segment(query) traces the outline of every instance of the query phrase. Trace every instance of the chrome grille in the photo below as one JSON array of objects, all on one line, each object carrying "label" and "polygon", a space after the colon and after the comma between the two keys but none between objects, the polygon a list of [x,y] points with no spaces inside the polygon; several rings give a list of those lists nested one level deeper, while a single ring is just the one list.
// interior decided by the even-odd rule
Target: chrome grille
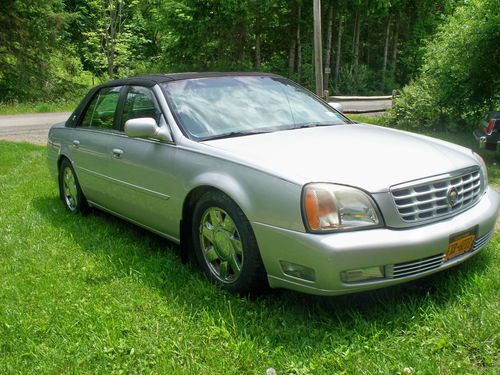
[{"label": "chrome grille", "polygon": [[438,268],[443,264],[444,260],[444,254],[442,253],[437,255],[426,258],[403,263],[401,263],[386,267],[386,277],[388,278],[395,279],[414,276],[424,272]]},{"label": "chrome grille", "polygon": [[[474,204],[479,198],[481,187],[481,181],[479,169],[475,169],[453,176],[429,181],[427,178],[425,182],[417,182],[409,186],[405,184],[405,187],[394,187],[391,191],[394,200],[398,211],[403,221],[413,223],[437,218],[449,215],[463,210]],[[448,203],[448,192],[455,187],[457,194],[456,201],[453,206]]]},{"label": "chrome grille", "polygon": [[476,238],[473,244],[472,251],[477,251],[487,245],[487,244],[492,237],[494,233],[494,228],[493,230],[484,235],[480,237]]}]

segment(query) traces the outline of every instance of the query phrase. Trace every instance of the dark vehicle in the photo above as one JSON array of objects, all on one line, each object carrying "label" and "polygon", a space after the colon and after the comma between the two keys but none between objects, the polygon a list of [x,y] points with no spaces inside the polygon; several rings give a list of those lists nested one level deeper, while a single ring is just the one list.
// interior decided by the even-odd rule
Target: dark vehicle
[{"label": "dark vehicle", "polygon": [[500,111],[492,111],[487,114],[479,123],[479,128],[475,130],[473,134],[476,139],[480,143],[480,147],[485,149],[494,151],[497,150],[498,143],[500,142],[500,126],[495,126],[498,121],[500,124]]}]

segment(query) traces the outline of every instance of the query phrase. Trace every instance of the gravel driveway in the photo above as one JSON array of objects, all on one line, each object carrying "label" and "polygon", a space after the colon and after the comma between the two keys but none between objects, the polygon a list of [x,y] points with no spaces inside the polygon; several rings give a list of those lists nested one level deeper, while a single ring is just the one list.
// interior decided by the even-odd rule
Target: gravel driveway
[{"label": "gravel driveway", "polygon": [[0,139],[11,141],[25,142],[43,145],[47,144],[47,137],[49,129],[53,124],[66,121],[69,117],[71,113],[69,112],[58,112],[54,113],[42,113],[15,115],[0,115]]}]

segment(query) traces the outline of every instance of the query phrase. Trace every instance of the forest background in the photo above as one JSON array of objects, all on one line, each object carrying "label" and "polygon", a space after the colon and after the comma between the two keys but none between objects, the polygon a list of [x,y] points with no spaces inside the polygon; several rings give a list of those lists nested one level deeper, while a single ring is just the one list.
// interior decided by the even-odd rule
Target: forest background
[{"label": "forest background", "polygon": [[[0,105],[14,106],[29,103],[55,103],[56,107],[73,106],[91,86],[110,79],[150,73],[193,71],[261,71],[281,74],[311,89],[314,85],[313,54],[313,6],[310,0],[73,0],[1,0],[0,8]],[[500,4],[498,0],[322,0],[323,61],[325,86],[331,95],[366,95],[391,94],[395,89],[401,94],[386,117],[388,125],[411,129],[459,130],[476,125],[478,116],[499,106],[500,60]]]}]

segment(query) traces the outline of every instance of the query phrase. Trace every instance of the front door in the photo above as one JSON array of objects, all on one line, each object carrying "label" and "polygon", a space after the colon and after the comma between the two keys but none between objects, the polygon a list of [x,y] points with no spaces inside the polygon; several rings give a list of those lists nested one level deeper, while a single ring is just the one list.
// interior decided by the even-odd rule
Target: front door
[{"label": "front door", "polygon": [[[114,211],[124,216],[148,227],[166,234],[172,234],[177,233],[179,224],[177,215],[173,213],[173,192],[176,179],[172,174],[176,150],[174,145],[151,139],[130,138],[122,131],[114,136],[108,150],[111,157],[111,162],[113,179],[110,191],[113,195],[113,200],[121,206]],[[120,130],[127,120],[137,118],[154,118],[159,126],[167,126],[154,94],[148,87],[132,86],[128,90],[123,107]]]}]

